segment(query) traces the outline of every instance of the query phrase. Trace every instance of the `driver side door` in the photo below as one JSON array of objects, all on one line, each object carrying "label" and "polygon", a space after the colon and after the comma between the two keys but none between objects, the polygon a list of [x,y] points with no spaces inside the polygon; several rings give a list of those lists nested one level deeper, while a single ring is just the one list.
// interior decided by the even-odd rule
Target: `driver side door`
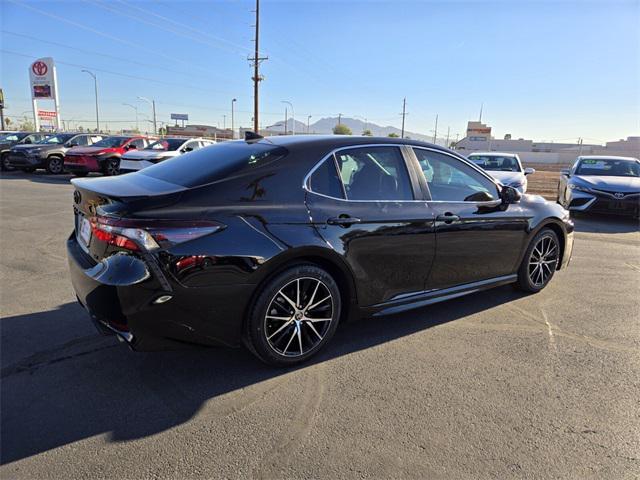
[{"label": "driver side door", "polygon": [[523,208],[518,204],[504,205],[500,198],[497,185],[483,173],[455,156],[443,151],[421,147],[413,147],[429,192],[428,204],[435,215],[436,255],[425,289],[441,289],[510,275],[516,272],[528,228],[528,219]]}]

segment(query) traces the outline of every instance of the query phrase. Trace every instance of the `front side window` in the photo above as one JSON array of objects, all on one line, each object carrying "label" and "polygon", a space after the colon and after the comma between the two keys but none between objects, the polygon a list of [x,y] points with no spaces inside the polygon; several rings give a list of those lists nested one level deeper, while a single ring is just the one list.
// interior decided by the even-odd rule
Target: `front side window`
[{"label": "front side window", "polygon": [[171,151],[175,151],[183,145],[184,139],[167,138],[169,139],[163,139],[156,141],[148,146],[147,149],[154,150]]},{"label": "front side window", "polygon": [[135,139],[130,142],[129,145],[135,146],[136,149],[142,149],[146,147],[146,142],[144,139],[140,138],[139,139]]},{"label": "front side window", "polygon": [[130,137],[112,136],[103,139],[93,144],[94,147],[109,148],[117,148],[121,146],[126,143],[129,138]]},{"label": "front side window", "polygon": [[78,146],[88,146],[89,144],[89,137],[85,135],[79,135],[70,139],[71,143],[72,143]]},{"label": "front side window", "polygon": [[489,201],[498,199],[498,193],[496,185],[490,180],[463,162],[448,155],[428,150],[413,148],[425,177],[433,200],[440,201]]},{"label": "front side window", "polygon": [[394,200],[401,201],[414,199],[409,176],[400,149],[396,147],[362,147],[340,151],[335,154],[336,161],[340,177],[348,200]]}]

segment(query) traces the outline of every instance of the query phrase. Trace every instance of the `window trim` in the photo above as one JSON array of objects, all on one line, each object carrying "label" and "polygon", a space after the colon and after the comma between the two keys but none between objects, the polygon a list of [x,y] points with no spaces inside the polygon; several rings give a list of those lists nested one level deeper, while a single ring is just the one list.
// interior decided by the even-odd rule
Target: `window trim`
[{"label": "window trim", "polygon": [[[390,203],[417,202],[425,203],[425,198],[420,199],[415,198],[424,194],[420,185],[415,184],[415,179],[412,173],[414,166],[410,164],[405,147],[410,146],[406,144],[393,143],[389,144],[383,143],[373,144],[352,145],[335,148],[319,160],[306,175],[303,180],[302,185],[303,190],[309,193],[338,201],[357,203],[379,203],[383,202]],[[364,148],[369,147],[393,147],[398,150],[402,158],[408,176],[412,194],[414,198],[410,200],[354,200],[347,197],[344,183],[341,179],[340,171],[337,164],[336,153],[340,151]],[[310,178],[317,169],[332,156],[333,158],[333,163],[343,191],[344,198],[338,198],[313,191],[310,186]]]},{"label": "window trim", "polygon": [[465,204],[469,205],[476,204],[481,205],[496,206],[502,203],[502,200],[499,196],[500,190],[498,182],[485,171],[467,159],[461,156],[459,157],[443,150],[433,148],[414,145],[408,145],[409,148],[416,149],[425,150],[445,155],[457,160],[470,167],[495,185],[498,195],[498,199],[489,201],[469,201],[459,200],[455,201],[443,200],[434,200],[431,195],[424,173],[419,166],[419,162],[414,152],[412,152],[418,165],[418,174],[423,179],[426,190],[425,194],[428,198],[426,201],[430,203],[444,203]]}]

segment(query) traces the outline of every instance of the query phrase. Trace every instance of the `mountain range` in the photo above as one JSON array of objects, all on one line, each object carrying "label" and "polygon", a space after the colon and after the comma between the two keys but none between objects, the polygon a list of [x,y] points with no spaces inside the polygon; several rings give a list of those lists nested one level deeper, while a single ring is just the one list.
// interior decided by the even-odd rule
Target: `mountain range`
[{"label": "mountain range", "polygon": [[[392,126],[381,126],[371,122],[365,122],[359,119],[348,117],[341,117],[339,122],[350,128],[354,135],[361,135],[365,129],[370,130],[373,136],[385,137],[392,133],[394,133],[400,136],[402,130]],[[313,123],[309,123],[309,134],[333,134],[333,129],[338,123],[338,117],[326,117],[320,119]],[[298,134],[307,133],[307,124],[290,118],[287,121],[287,131]],[[433,136],[409,131],[405,131],[405,138],[409,138],[429,142],[433,142]],[[280,121],[265,128],[267,130],[274,133],[283,133],[284,121]],[[446,138],[437,137],[436,143],[442,145],[446,145]]]}]

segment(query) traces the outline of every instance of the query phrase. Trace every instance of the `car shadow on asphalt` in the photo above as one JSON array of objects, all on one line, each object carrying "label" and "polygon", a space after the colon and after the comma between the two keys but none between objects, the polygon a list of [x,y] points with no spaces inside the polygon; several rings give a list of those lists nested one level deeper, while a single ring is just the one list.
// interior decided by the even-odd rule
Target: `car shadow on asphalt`
[{"label": "car shadow on asphalt", "polygon": [[588,214],[590,213],[577,214],[572,212],[571,217],[575,224],[576,232],[613,234],[616,233],[631,233],[640,231],[640,220],[629,216],[610,215],[600,214]]},{"label": "car shadow on asphalt", "polygon": [[[35,183],[56,184],[69,184],[71,179],[76,178],[72,175],[66,173],[58,175],[49,174],[43,170],[36,170],[34,173],[30,173],[19,171],[2,171],[0,174],[0,178],[8,180],[27,180]],[[93,178],[91,175],[86,178]]]},{"label": "car shadow on asphalt", "polygon": [[[230,394],[207,408],[205,421],[209,421],[214,433],[216,420],[259,400],[277,385],[279,378],[292,372],[367,349],[516,300],[524,296],[507,286],[401,314],[360,320],[341,325],[329,345],[318,355],[300,367],[283,369],[266,366],[244,349],[200,348],[178,351],[142,353],[132,352],[112,338],[96,334],[70,340],[65,343],[43,340],[31,350],[32,354],[10,365],[3,365],[0,404],[1,441],[0,464],[6,464],[98,435],[107,435],[111,443],[143,438],[185,424],[210,400]],[[55,310],[11,317],[2,319],[2,344],[6,345],[14,339],[24,342],[23,350],[28,349],[28,340],[12,337],[14,326],[18,332],[25,329],[21,325],[29,324],[36,328],[49,328],[62,317],[73,323],[89,321],[83,309],[76,304],[68,303]]]}]

